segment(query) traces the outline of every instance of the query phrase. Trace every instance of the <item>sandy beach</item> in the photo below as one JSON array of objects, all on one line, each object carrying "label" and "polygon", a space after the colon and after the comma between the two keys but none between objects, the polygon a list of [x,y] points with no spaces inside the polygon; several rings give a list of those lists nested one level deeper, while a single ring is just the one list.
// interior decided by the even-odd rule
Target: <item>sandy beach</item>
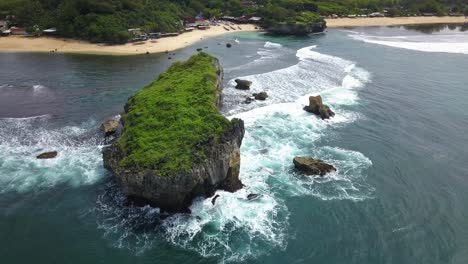
[{"label": "sandy beach", "polygon": [[167,51],[171,51],[179,49],[195,43],[203,39],[233,32],[241,32],[258,31],[255,25],[244,24],[240,25],[241,29],[227,31],[221,26],[214,26],[206,30],[195,30],[191,32],[187,32],[175,37],[168,37],[141,42],[129,43],[122,45],[115,45],[95,44],[84,41],[49,37],[38,37],[40,38],[17,36],[0,37],[0,52],[47,52],[70,53],[93,54],[124,55],[151,53],[159,53]]},{"label": "sandy beach", "polygon": [[[245,24],[241,26],[242,30],[231,31],[227,31],[221,26],[215,26],[205,30],[195,30],[191,32],[187,32],[175,37],[170,37],[120,45],[115,45],[95,44],[84,41],[69,39],[46,37],[33,38],[33,37],[12,36],[0,38],[0,52],[47,52],[93,54],[124,55],[128,55],[150,53],[158,53],[176,50],[193,44],[203,39],[228,33],[246,31],[257,31],[260,29],[255,29],[255,25]],[[391,18],[387,17],[371,18],[348,18],[326,19],[328,28],[349,27],[390,26],[418,24],[457,23],[466,23],[468,20],[464,17],[403,17]]]},{"label": "sandy beach", "polygon": [[331,28],[342,27],[358,27],[381,26],[396,26],[400,25],[423,24],[452,23],[464,23],[468,22],[468,19],[462,16],[460,17],[453,17],[449,16],[439,17],[432,16],[434,17],[398,17],[394,18],[386,17],[364,18],[346,18],[330,19],[326,19],[327,26]]}]

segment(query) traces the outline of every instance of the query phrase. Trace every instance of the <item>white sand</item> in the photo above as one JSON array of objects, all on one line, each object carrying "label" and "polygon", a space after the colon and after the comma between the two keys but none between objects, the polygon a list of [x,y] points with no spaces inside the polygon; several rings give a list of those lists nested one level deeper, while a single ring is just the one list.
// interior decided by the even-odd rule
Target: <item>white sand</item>
[{"label": "white sand", "polygon": [[195,30],[191,32],[187,32],[175,37],[169,37],[134,43],[129,43],[122,45],[111,45],[95,44],[84,41],[47,37],[40,37],[36,38],[32,37],[14,36],[0,37],[0,52],[48,52],[55,51],[61,53],[105,54],[124,55],[150,53],[159,53],[167,51],[171,51],[185,47],[195,43],[203,39],[228,33],[237,32],[254,31],[258,31],[254,25],[244,24],[239,26],[243,29],[227,31],[221,26],[213,26],[209,29],[203,30]]}]

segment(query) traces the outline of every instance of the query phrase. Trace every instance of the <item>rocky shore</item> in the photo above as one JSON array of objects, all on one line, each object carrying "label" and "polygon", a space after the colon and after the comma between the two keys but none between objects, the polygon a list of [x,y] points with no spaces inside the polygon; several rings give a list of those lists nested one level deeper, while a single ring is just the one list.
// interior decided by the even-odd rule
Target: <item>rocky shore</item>
[{"label": "rocky shore", "polygon": [[244,187],[239,179],[240,159],[240,148],[245,131],[243,121],[238,119],[228,120],[218,112],[221,101],[223,71],[217,59],[202,52],[183,63],[176,63],[151,84],[129,99],[122,117],[123,130],[121,136],[110,146],[103,149],[104,166],[114,174],[124,193],[132,200],[149,204],[168,212],[186,212],[194,198],[200,196],[212,196],[216,190],[221,189],[232,192]]},{"label": "rocky shore", "polygon": [[324,20],[320,21],[319,21],[311,23],[288,23],[278,24],[271,26],[267,28],[268,32],[279,35],[300,35],[298,36],[314,33],[318,33],[323,32],[326,28],[326,23]]}]

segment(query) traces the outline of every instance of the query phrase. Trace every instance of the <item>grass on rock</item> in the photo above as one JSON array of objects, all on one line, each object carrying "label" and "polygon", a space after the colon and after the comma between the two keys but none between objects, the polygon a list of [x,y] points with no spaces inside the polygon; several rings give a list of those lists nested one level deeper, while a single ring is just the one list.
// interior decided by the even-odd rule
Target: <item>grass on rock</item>
[{"label": "grass on rock", "polygon": [[192,164],[205,158],[205,150],[202,144],[212,140],[217,140],[224,130],[230,126],[231,122],[219,113],[216,103],[218,93],[216,85],[217,77],[214,57],[202,52],[193,56],[187,62],[176,62],[166,72],[162,74],[154,81],[128,100],[127,111],[123,116],[124,130],[117,143],[124,156],[119,165],[128,168],[142,168],[156,171],[157,175],[164,176],[170,173],[186,171],[190,168]]}]

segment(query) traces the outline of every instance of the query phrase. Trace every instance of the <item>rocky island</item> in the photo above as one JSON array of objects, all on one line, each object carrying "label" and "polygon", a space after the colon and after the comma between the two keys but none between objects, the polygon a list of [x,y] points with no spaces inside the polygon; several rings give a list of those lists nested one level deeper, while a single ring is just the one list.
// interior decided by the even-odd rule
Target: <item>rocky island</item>
[{"label": "rocky island", "polygon": [[313,33],[318,33],[323,32],[326,28],[326,21],[317,14],[313,12],[297,12],[294,16],[290,16],[282,19],[277,17],[271,18],[266,20],[264,26],[268,32],[279,35],[307,35]]},{"label": "rocky island", "polygon": [[223,71],[217,59],[205,53],[201,52],[185,62],[176,62],[163,74],[128,100],[122,117],[123,131],[114,143],[103,150],[104,166],[114,174],[124,193],[129,199],[149,204],[168,212],[186,212],[194,197],[202,196],[212,196],[217,189],[221,189],[233,192],[243,187],[239,179],[240,159],[240,147],[244,134],[244,122],[239,119],[229,120],[219,113],[221,98]]}]

